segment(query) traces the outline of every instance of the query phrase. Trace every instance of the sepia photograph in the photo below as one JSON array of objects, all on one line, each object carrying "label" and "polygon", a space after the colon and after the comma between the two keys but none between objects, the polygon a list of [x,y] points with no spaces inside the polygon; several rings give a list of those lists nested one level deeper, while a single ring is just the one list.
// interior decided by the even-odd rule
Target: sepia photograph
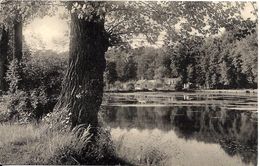
[{"label": "sepia photograph", "polygon": [[258,166],[258,1],[154,1],[138,0],[134,1],[58,0],[0,0],[0,165],[115,165],[138,166]]}]

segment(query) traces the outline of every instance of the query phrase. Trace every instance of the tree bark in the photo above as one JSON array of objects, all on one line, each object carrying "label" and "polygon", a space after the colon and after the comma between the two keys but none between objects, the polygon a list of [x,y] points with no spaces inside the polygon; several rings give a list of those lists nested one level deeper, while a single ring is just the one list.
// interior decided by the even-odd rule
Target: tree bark
[{"label": "tree bark", "polygon": [[67,113],[70,113],[70,121],[71,129],[78,125],[83,124],[91,125],[92,129],[98,126],[98,114],[99,108],[101,104],[103,95],[103,74],[106,66],[105,55],[108,46],[107,41],[105,36],[104,21],[95,18],[90,21],[86,21],[85,19],[78,19],[76,14],[72,13],[71,16],[70,48],[69,55],[69,64],[65,78],[62,87],[62,89],[59,100],[55,107],[54,111],[62,111],[66,110]]},{"label": "tree bark", "polygon": [[5,79],[7,67],[7,61],[8,49],[8,45],[9,35],[8,31],[3,24],[2,27],[1,26],[0,31],[1,29],[0,34],[1,32],[0,37],[0,89],[2,92],[6,90],[7,88],[7,87]]},{"label": "tree bark", "polygon": [[17,17],[13,22],[13,32],[14,30],[13,35],[14,35],[13,40],[13,58],[11,59],[15,59],[16,58],[19,62],[22,58],[22,22],[18,15]]}]

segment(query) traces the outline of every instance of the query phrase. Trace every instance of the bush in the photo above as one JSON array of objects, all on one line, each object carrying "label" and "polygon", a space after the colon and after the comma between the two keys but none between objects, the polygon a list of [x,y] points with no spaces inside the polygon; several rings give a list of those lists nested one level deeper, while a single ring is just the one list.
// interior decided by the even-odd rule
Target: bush
[{"label": "bush", "polygon": [[12,93],[8,93],[8,95],[5,95],[4,98],[6,102],[7,107],[8,115],[5,120],[6,121],[10,120],[15,121],[23,122],[27,122],[30,115],[29,112],[28,102],[29,98],[27,93],[23,91],[19,90],[16,90],[16,91]]},{"label": "bush", "polygon": [[128,91],[134,91],[135,89],[135,85],[133,81],[132,81],[125,83],[125,90]]},{"label": "bush", "polygon": [[118,90],[122,90],[123,88],[122,83],[120,81],[116,81],[113,85],[114,89]]},{"label": "bush", "polygon": [[23,79],[22,77],[23,84],[23,88],[29,90],[27,89],[32,89],[37,88],[43,85],[46,89],[46,93],[49,95],[58,95],[61,89],[61,85],[67,66],[66,58],[62,57],[44,57],[38,56],[40,57],[36,57],[26,58],[28,59],[23,62],[24,67],[23,70]]},{"label": "bush", "polygon": [[0,107],[0,123],[3,123],[8,122],[10,114],[10,113],[7,108],[7,105],[5,104],[2,103],[4,102],[1,102]]},{"label": "bush", "polygon": [[9,84],[9,89],[7,93],[4,97],[7,107],[9,116],[5,116],[4,121],[12,119],[13,120],[26,122],[24,121],[38,120],[45,114],[46,114],[52,110],[57,100],[57,98],[61,90],[61,86],[62,80],[64,76],[64,72],[66,68],[66,59],[61,57],[46,57],[37,56],[35,57],[29,57],[20,62],[19,64],[17,60],[12,60],[8,68],[6,79]]},{"label": "bush", "polygon": [[178,91],[178,90],[182,90],[183,86],[183,82],[181,78],[182,77],[178,77],[174,83],[173,88]]}]

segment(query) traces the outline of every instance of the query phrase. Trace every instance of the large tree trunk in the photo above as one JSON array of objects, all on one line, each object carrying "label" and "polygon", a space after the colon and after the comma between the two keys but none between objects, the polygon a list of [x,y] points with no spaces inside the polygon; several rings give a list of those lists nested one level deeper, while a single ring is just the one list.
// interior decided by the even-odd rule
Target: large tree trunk
[{"label": "large tree trunk", "polygon": [[7,87],[5,79],[7,67],[7,61],[8,49],[8,45],[9,35],[8,31],[3,24],[2,27],[0,29],[0,87],[1,93],[6,90]]},{"label": "large tree trunk", "polygon": [[103,73],[105,69],[106,65],[105,57],[105,53],[107,49],[107,41],[104,35],[105,32],[104,27],[104,22],[95,18],[91,21],[87,21],[84,19],[78,19],[77,15],[73,13],[71,16],[70,48],[69,57],[69,64],[65,78],[63,84],[62,89],[59,100],[55,107],[54,111],[64,111],[71,114],[70,116],[71,128],[72,128],[80,124],[91,124],[92,129],[98,126],[98,112],[102,101],[103,91]]},{"label": "large tree trunk", "polygon": [[15,59],[16,58],[19,62],[22,58],[22,22],[18,15],[17,17],[13,22],[13,49],[12,47],[13,51],[13,55],[12,59]]}]

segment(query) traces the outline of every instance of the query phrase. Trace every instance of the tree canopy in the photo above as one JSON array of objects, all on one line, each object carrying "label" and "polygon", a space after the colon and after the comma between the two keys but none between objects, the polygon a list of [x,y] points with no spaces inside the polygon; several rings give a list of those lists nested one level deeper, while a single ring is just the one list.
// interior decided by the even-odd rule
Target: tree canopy
[{"label": "tree canopy", "polygon": [[[235,22],[242,20],[240,12],[245,5],[245,2],[179,2],[166,1],[150,2],[137,1],[123,2],[124,1],[116,2],[86,2],[82,1],[76,2],[65,2],[69,11],[77,13],[79,19],[91,20],[95,17],[99,17],[99,19],[104,21],[104,25],[110,42],[110,46],[126,44],[129,39],[139,34],[143,34],[149,42],[156,42],[161,31],[167,31],[168,36],[170,39],[170,43],[173,39],[176,41],[187,38],[195,34],[196,36],[216,34],[220,31],[220,28],[232,28]],[[177,23],[179,27],[176,27]]]},{"label": "tree canopy", "polygon": [[[250,67],[251,61],[246,60],[244,55],[248,53],[252,54],[252,59],[255,60],[256,51],[246,50],[234,50],[228,49],[241,43],[248,43],[254,50],[257,46],[255,45],[256,23],[242,18],[241,12],[246,4],[246,2],[212,2],[164,1],[147,2],[141,1],[102,1],[98,2],[94,1],[17,1],[3,0],[0,6],[1,23],[7,26],[11,24],[19,23],[16,29],[14,25],[15,35],[14,40],[16,50],[21,51],[21,23],[25,23],[33,16],[41,16],[47,13],[49,6],[65,5],[68,10],[70,15],[70,40],[69,61],[59,100],[55,108],[56,112],[65,112],[67,116],[58,115],[57,118],[65,118],[70,115],[71,128],[81,124],[90,124],[96,127],[98,123],[97,113],[102,102],[103,90],[103,75],[107,65],[111,70],[106,73],[115,73],[115,68],[121,70],[117,74],[119,78],[125,81],[143,77],[149,79],[159,79],[167,77],[180,78],[182,83],[192,82],[204,86],[212,88],[227,87],[234,85],[238,87],[243,87],[241,80],[245,80],[254,84],[256,79],[256,65]],[[146,52],[147,56],[134,56],[142,52],[142,50],[135,50],[132,54],[124,50],[124,59],[119,62],[114,62],[106,65],[105,53],[109,47],[118,47],[129,48],[129,41],[140,34],[145,37],[148,42],[153,43],[157,41],[159,35],[165,31],[165,45],[163,49],[154,54],[152,50]],[[108,77],[110,82],[114,82],[115,78]],[[144,65],[137,62],[138,59],[144,61]],[[254,8],[256,3],[251,3]],[[200,78],[194,77],[200,74]],[[230,76],[235,74],[236,78]],[[157,56],[162,53],[164,56]],[[147,66],[150,70],[145,70]],[[120,63],[125,65],[118,66]],[[153,59],[151,62],[149,58]]]}]

